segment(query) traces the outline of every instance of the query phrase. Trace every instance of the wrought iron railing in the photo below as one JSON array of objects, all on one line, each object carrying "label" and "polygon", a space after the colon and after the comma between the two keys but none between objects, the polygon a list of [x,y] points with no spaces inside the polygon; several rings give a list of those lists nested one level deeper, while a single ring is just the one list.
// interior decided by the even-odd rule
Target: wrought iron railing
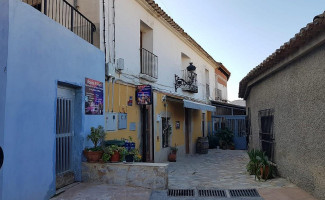
[{"label": "wrought iron railing", "polygon": [[32,6],[49,17],[50,18],[59,23],[73,32],[93,45],[93,36],[96,29],[95,25],[87,18],[77,10],[70,4],[65,0],[21,0],[24,2]]},{"label": "wrought iron railing", "polygon": [[151,77],[158,79],[158,57],[154,54],[147,50],[143,48],[141,48],[140,51],[141,73],[141,74],[145,74]]}]

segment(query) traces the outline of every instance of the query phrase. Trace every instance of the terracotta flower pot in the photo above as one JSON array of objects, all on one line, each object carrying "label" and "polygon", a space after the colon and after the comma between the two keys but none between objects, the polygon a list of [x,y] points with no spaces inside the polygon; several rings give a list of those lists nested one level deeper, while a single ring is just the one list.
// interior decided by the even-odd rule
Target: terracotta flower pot
[{"label": "terracotta flower pot", "polygon": [[168,161],[171,162],[176,162],[176,154],[172,153],[171,152],[168,156]]},{"label": "terracotta flower pot", "polygon": [[265,166],[265,171],[263,167],[260,167],[260,171],[262,179],[267,179],[269,175],[269,166]]},{"label": "terracotta flower pot", "polygon": [[119,162],[120,158],[120,155],[118,151],[115,151],[113,155],[111,157],[111,162]]},{"label": "terracotta flower pot", "polygon": [[103,152],[104,151],[90,151],[84,150],[84,154],[87,159],[88,162],[93,163],[100,161],[98,160],[102,158]]}]

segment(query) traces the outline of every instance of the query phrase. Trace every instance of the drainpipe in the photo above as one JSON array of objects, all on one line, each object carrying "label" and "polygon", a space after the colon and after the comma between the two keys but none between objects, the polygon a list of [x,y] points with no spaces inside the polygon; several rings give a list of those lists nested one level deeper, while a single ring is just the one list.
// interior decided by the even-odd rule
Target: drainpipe
[{"label": "drainpipe", "polygon": [[110,78],[109,76],[106,80],[107,84],[108,82],[107,87],[107,106],[108,106],[107,110],[109,113],[109,107],[110,103],[109,105],[110,100],[109,95],[110,88],[109,84],[110,80]]},{"label": "drainpipe", "polygon": [[112,81],[112,107],[111,112],[113,112],[114,104],[114,89],[115,79],[113,76]]}]

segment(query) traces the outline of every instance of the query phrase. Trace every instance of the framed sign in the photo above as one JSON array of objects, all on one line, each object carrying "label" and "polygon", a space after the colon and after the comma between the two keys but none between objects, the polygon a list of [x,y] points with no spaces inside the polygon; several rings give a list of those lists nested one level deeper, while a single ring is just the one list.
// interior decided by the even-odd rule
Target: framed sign
[{"label": "framed sign", "polygon": [[136,100],[138,105],[151,105],[152,103],[152,90],[151,85],[139,85],[141,86],[137,86],[136,95]]},{"label": "framed sign", "polygon": [[175,125],[176,129],[180,129],[180,121],[176,121]]},{"label": "framed sign", "polygon": [[103,115],[103,83],[99,81],[94,80],[87,78],[85,80],[85,114],[90,115]]}]

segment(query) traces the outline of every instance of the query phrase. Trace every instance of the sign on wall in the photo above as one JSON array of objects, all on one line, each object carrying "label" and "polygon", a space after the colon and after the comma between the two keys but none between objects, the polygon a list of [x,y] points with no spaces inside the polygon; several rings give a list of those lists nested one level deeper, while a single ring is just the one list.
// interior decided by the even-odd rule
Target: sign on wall
[{"label": "sign on wall", "polygon": [[102,115],[103,113],[103,84],[102,82],[87,78],[85,80],[85,113],[88,115]]},{"label": "sign on wall", "polygon": [[152,104],[152,90],[151,85],[139,85],[141,86],[137,86],[136,96],[136,100],[138,105],[148,105]]},{"label": "sign on wall", "polygon": [[176,129],[180,129],[180,121],[176,121],[175,126]]}]

